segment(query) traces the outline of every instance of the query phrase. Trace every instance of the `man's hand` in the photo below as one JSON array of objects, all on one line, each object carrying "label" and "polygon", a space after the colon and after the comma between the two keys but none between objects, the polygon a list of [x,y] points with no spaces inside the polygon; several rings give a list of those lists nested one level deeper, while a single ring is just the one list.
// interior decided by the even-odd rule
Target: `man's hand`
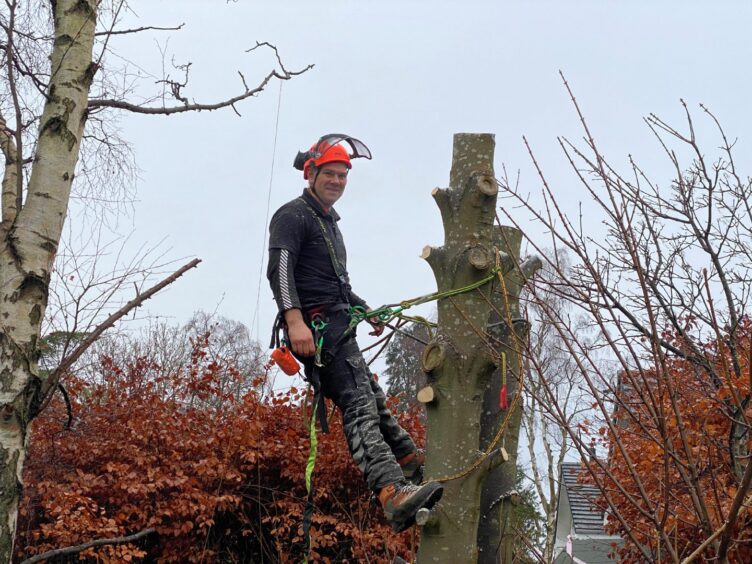
[{"label": "man's hand", "polygon": [[293,352],[303,357],[309,357],[314,355],[315,351],[315,346],[312,331],[306,324],[299,309],[286,310],[284,315],[287,326],[287,332]]},{"label": "man's hand", "polygon": [[[367,318],[367,321],[371,326],[373,330],[368,334],[370,335],[378,337],[384,332],[385,326],[382,322],[375,318]],[[372,311],[369,307],[368,312]]]}]

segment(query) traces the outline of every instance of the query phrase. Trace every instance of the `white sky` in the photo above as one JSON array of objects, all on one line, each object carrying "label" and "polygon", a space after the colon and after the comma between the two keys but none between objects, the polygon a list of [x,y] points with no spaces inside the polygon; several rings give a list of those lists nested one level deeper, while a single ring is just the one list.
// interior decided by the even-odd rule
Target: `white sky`
[{"label": "white sky", "polygon": [[[147,305],[148,312],[186,321],[196,309],[214,310],[250,325],[254,317],[265,227],[267,192],[272,177],[271,211],[301,192],[303,176],[291,167],[294,156],[326,132],[344,132],[363,140],[374,153],[374,161],[356,160],[345,195],[337,206],[349,254],[348,266],[355,290],[374,307],[431,291],[436,287],[430,269],[418,256],[423,246],[442,242],[441,222],[429,190],[447,185],[453,132],[495,132],[497,169],[521,170],[521,186],[534,193],[540,186],[520,138],[527,136],[556,190],[569,204],[584,198],[558,147],[556,136],[581,137],[577,119],[557,72],[564,71],[605,153],[620,165],[631,152],[664,185],[670,174],[642,117],[651,112],[682,126],[681,97],[694,109],[702,101],[714,111],[732,137],[741,137],[736,157],[745,174],[752,133],[749,29],[752,6],[749,2],[501,2],[481,1],[281,2],[164,1],[132,2],[139,19],[129,18],[121,27],[186,25],[181,32],[142,34],[112,40],[117,53],[158,77],[161,71],[160,45],[178,62],[193,62],[188,96],[207,103],[239,92],[238,70],[254,85],[275,63],[269,52],[245,53],[257,40],[275,43],[289,70],[314,63],[316,68],[282,86],[276,164],[271,168],[279,87],[274,81],[260,97],[239,104],[240,118],[230,110],[165,117],[123,115],[123,134],[134,143],[141,172],[134,215],[121,225],[125,233],[133,229],[133,245],[166,239],[172,257],[200,257],[205,262]],[[251,333],[265,343],[275,312],[263,266],[259,318]],[[531,225],[530,236],[540,239],[543,235]],[[708,149],[717,145],[717,139],[709,137]]]}]

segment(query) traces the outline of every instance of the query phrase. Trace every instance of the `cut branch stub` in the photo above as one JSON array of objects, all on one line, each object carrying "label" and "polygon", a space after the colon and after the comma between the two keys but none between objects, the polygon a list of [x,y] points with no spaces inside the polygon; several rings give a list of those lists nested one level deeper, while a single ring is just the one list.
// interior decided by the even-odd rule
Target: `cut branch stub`
[{"label": "cut branch stub", "polygon": [[445,188],[444,189],[437,187],[432,190],[431,194],[435,201],[440,211],[441,217],[444,223],[451,220],[452,215],[452,211],[449,190]]},{"label": "cut branch stub", "polygon": [[432,386],[429,385],[422,388],[417,394],[417,399],[419,403],[428,404],[436,399],[435,392]]},{"label": "cut branch stub", "polygon": [[481,271],[485,271],[493,265],[494,259],[492,252],[484,245],[475,245],[470,250],[468,259],[470,264],[476,269]]},{"label": "cut branch stub", "polygon": [[438,368],[443,364],[446,356],[446,348],[444,344],[436,342],[432,342],[427,345],[424,350],[421,357],[421,367],[424,372],[429,373]]},{"label": "cut branch stub", "polygon": [[439,519],[437,511],[435,511],[436,508],[430,510],[425,508],[422,508],[416,513],[415,520],[418,525],[424,528],[438,528],[439,523]]},{"label": "cut branch stub", "polygon": [[513,320],[513,329],[515,336],[519,341],[523,341],[527,339],[531,325],[531,323],[527,320],[522,318],[518,318]]},{"label": "cut branch stub", "polygon": [[420,255],[429,265],[431,267],[435,274],[443,269],[444,263],[444,250],[440,247],[433,247],[427,244],[423,249]]},{"label": "cut branch stub", "polygon": [[469,181],[473,188],[471,192],[471,202],[474,207],[479,208],[483,208],[487,207],[486,201],[491,197],[495,198],[498,192],[498,187],[494,177],[483,171],[483,172],[474,172]]},{"label": "cut branch stub", "polygon": [[481,174],[476,177],[476,186],[479,192],[487,196],[495,196],[498,192],[498,187],[494,178],[491,176],[485,174]]},{"label": "cut branch stub", "polygon": [[522,273],[525,280],[526,280],[533,276],[542,266],[542,260],[538,255],[534,255],[529,257],[520,265],[520,269]]}]

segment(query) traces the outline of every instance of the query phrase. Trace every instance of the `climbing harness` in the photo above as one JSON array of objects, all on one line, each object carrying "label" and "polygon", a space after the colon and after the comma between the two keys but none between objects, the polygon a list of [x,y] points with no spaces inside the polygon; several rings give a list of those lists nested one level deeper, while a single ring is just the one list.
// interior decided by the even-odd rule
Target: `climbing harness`
[{"label": "climbing harness", "polygon": [[337,257],[335,249],[327,228],[322,218],[310,204],[301,197],[299,199],[309,211],[318,224],[321,233],[327,247],[333,269],[338,280],[340,295],[343,302],[349,302],[349,294],[347,273],[341,265]]}]

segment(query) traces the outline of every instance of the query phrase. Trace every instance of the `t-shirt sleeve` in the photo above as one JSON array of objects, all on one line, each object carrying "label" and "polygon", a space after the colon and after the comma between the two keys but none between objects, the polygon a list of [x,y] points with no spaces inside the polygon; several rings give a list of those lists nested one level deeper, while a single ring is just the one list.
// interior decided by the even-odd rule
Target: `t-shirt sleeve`
[{"label": "t-shirt sleeve", "polygon": [[349,296],[349,302],[351,305],[360,306],[367,310],[369,306],[366,301],[361,298],[350,289]]},{"label": "t-shirt sleeve", "polygon": [[270,223],[269,230],[269,250],[276,249],[285,249],[298,256],[306,234],[306,223],[303,211],[292,207],[283,207],[274,214]]},{"label": "t-shirt sleeve", "polygon": [[305,237],[305,220],[300,210],[287,207],[279,210],[274,214],[269,227],[269,260],[267,275],[280,312],[301,307],[294,276],[294,272],[302,243]]},{"label": "t-shirt sleeve", "polygon": [[293,254],[288,250],[284,248],[272,248],[269,253],[269,260],[267,274],[278,309],[282,313],[290,309],[302,309],[296,287],[294,273],[297,256]]}]

